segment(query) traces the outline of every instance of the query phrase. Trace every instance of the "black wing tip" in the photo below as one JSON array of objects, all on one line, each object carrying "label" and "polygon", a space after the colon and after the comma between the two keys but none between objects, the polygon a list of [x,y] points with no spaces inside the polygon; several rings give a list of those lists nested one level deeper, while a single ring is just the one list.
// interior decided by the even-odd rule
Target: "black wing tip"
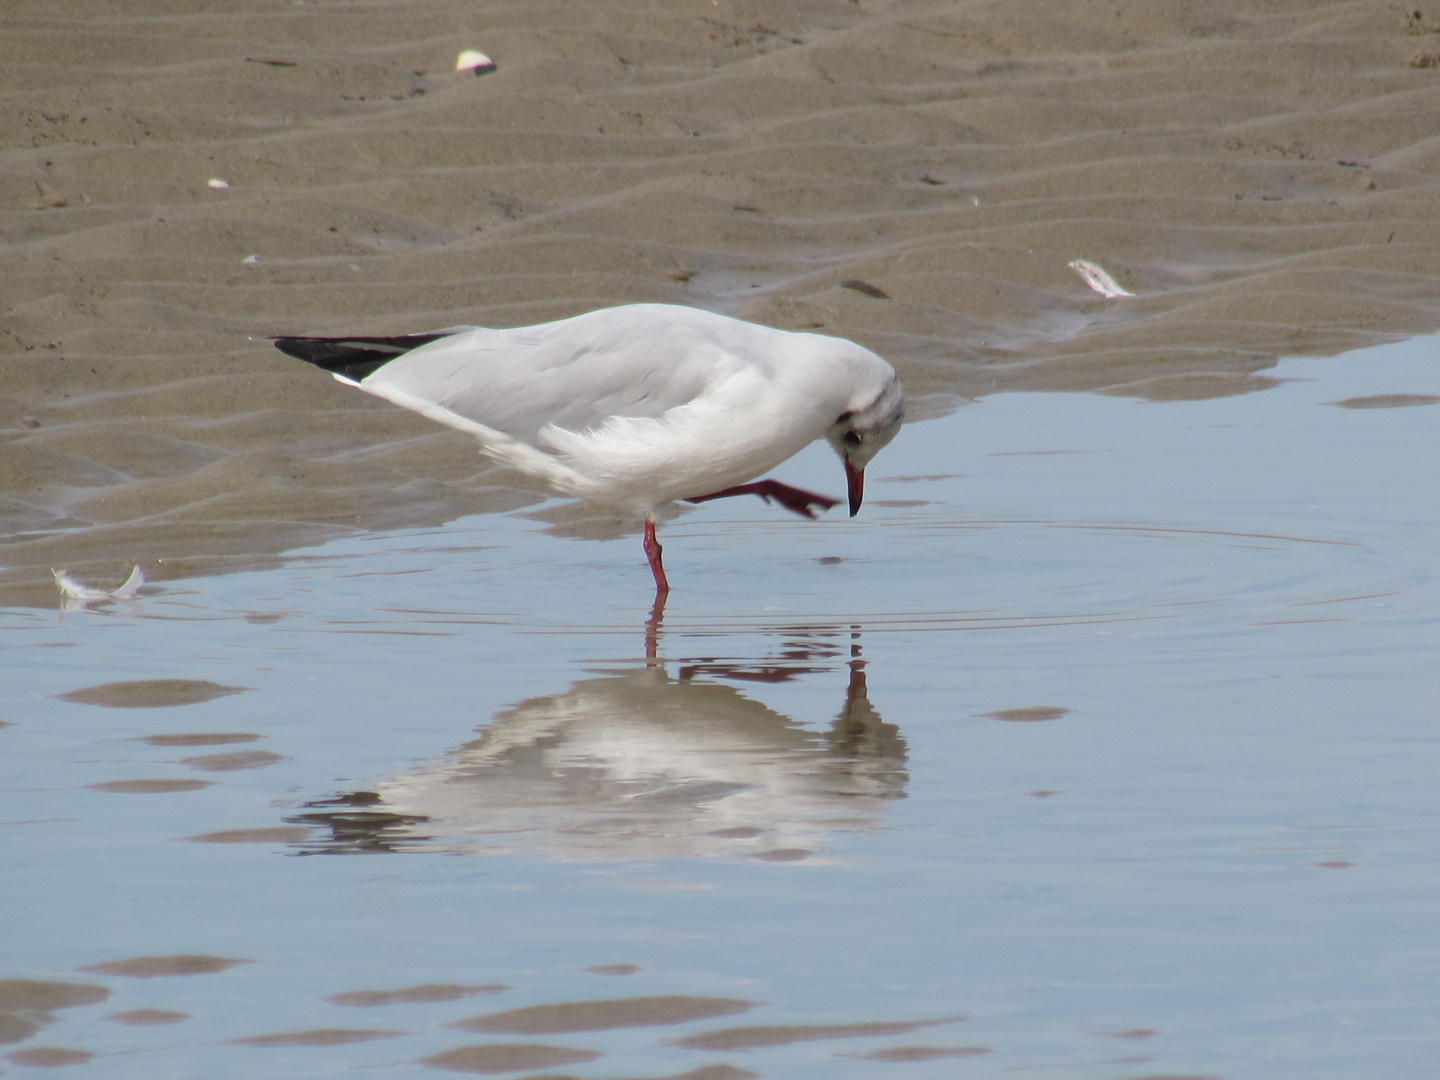
[{"label": "black wing tip", "polygon": [[441,333],[423,333],[391,337],[275,337],[270,340],[281,352],[335,374],[357,382],[372,374],[391,360],[421,346],[450,335]]}]

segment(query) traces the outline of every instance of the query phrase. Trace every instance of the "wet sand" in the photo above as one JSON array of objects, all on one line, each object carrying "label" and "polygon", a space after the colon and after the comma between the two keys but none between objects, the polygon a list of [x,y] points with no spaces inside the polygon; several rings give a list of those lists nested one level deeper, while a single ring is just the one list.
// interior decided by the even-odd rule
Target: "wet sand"
[{"label": "wet sand", "polygon": [[[1440,102],[1440,13],[1387,2],[1313,3],[982,3],[696,0],[673,3],[194,3],[13,0],[0,18],[0,332],[0,599],[52,605],[51,567],[117,582],[138,562],[152,580],[262,565],[285,549],[367,529],[431,524],[540,501],[532,483],[489,467],[464,437],[350,392],[251,338],[280,333],[403,333],[462,323],[520,326],[619,302],[665,301],[854,338],[886,355],[930,410],[999,390],[1079,389],[1152,398],[1198,398],[1266,389],[1276,356],[1331,353],[1440,326],[1435,118]],[[1096,261],[1136,297],[1104,300],[1067,267],[1076,258]],[[499,67],[484,78],[451,70],[462,48],[486,51]]]}]

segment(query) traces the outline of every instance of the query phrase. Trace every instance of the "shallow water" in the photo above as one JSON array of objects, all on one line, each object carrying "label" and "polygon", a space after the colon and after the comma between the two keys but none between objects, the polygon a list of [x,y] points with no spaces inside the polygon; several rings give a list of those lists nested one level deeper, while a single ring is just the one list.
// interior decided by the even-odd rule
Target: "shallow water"
[{"label": "shallow water", "polygon": [[[293,553],[282,569],[149,586],[138,600],[59,612],[4,609],[0,820],[6,847],[0,1033],[13,1062],[132,1077],[316,1077],[376,1066],[395,1076],[560,1074],[581,1077],[976,1077],[1028,1072],[1071,1078],[1432,1076],[1440,882],[1436,709],[1439,407],[1416,400],[1334,401],[1440,393],[1434,339],[1280,365],[1278,388],[1214,401],[1155,403],[1082,395],[1001,394],[905,431],[876,463],[862,516],[809,524],[753,501],[717,503],[681,515],[662,531],[674,591],[662,622],[649,628],[649,576],[637,539],[569,540],[529,513],[469,518],[437,530],[384,532]],[[818,446],[776,475],[824,491],[840,480],[832,455]]]}]

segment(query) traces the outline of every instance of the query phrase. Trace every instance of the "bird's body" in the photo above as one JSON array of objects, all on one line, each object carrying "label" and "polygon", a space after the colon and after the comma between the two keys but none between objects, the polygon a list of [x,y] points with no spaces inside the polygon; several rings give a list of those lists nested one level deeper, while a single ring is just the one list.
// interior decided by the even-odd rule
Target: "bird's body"
[{"label": "bird's body", "polygon": [[[462,327],[399,338],[276,338],[277,348],[330,371],[339,380],[474,436],[488,457],[543,480],[557,492],[645,517],[657,587],[667,589],[652,531],[657,508],[677,499],[700,501],[732,492],[827,435],[848,464],[852,514],[859,504],[857,480],[870,456],[893,437],[903,417],[903,398],[893,369],[876,354],[844,339],[778,330],[687,307],[641,304],[603,309],[560,321],[513,329]],[[811,505],[832,506],[834,501],[767,481],[746,488],[809,516]]]}]

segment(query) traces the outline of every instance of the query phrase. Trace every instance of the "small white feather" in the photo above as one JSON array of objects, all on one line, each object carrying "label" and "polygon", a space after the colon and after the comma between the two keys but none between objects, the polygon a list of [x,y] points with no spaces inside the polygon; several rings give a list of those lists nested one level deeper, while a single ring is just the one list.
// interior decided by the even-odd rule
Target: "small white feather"
[{"label": "small white feather", "polygon": [[1105,269],[1096,263],[1088,260],[1076,259],[1067,264],[1088,286],[1105,298],[1131,297],[1135,294],[1119,285]]},{"label": "small white feather", "polygon": [[133,599],[145,582],[143,572],[137,564],[123,584],[114,590],[107,590],[86,585],[74,579],[64,570],[52,570],[52,574],[63,597],[66,601],[96,602],[115,599]]}]

